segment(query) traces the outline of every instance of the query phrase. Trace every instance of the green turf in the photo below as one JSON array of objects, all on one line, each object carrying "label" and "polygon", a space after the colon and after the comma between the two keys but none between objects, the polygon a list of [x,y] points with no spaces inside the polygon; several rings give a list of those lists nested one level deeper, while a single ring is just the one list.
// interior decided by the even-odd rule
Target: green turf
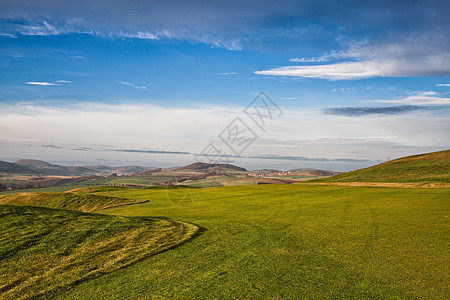
[{"label": "green turf", "polygon": [[205,188],[206,187],[213,187],[224,186],[218,181],[212,180],[210,181],[198,182],[198,183],[195,181],[189,185],[197,187]]},{"label": "green turf", "polygon": [[98,179],[76,183],[69,184],[56,187],[40,188],[23,189],[19,190],[12,190],[0,192],[0,195],[14,194],[18,193],[35,192],[63,192],[78,188],[85,187],[97,186],[101,185],[106,184],[112,179],[110,178],[106,178],[102,179]]},{"label": "green turf", "polygon": [[151,218],[127,218],[29,206],[0,205],[0,299],[29,299],[38,296],[46,298],[51,294],[57,295],[76,284],[120,269],[152,255],[173,247],[190,238],[197,230],[196,226],[168,220]]},{"label": "green turf", "polygon": [[322,179],[313,180],[310,182],[382,182],[405,183],[414,183],[418,182],[427,183],[450,183],[450,150],[443,151],[405,157],[367,168],[346,173]]},{"label": "green turf", "polygon": [[8,204],[23,205],[36,206],[60,209],[64,209],[77,210],[85,212],[89,212],[100,209],[111,207],[139,203],[147,200],[142,200],[128,199],[99,195],[95,195],[88,193],[89,189],[83,189],[87,192],[78,191],[59,193],[24,193],[0,196],[0,204]]},{"label": "green turf", "polygon": [[174,249],[149,258],[131,266],[82,283],[65,292],[51,295],[58,299],[303,299],[447,299],[449,291],[449,239],[450,189],[423,189],[296,185],[289,185],[239,186],[198,189],[180,188],[117,189],[99,193],[116,197],[151,200],[145,203],[108,209],[102,212],[115,215],[165,217],[197,224],[203,229],[198,237]]}]

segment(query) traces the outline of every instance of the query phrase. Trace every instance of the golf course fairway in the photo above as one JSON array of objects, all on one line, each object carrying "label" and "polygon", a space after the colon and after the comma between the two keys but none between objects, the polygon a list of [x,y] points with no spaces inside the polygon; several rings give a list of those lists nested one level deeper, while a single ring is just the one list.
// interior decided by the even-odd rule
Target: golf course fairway
[{"label": "golf course fairway", "polygon": [[329,186],[301,184],[285,185],[241,186],[197,189],[181,188],[178,194],[169,189],[155,188],[100,190],[96,194],[147,201],[143,203],[123,206],[96,211],[103,214],[139,217],[163,217],[196,225],[201,229],[195,237],[175,248],[150,257],[122,269],[83,282],[70,288],[47,294],[46,298],[63,299],[247,299],[352,299],[358,298],[383,299],[445,299],[449,293],[449,239],[450,189]]}]

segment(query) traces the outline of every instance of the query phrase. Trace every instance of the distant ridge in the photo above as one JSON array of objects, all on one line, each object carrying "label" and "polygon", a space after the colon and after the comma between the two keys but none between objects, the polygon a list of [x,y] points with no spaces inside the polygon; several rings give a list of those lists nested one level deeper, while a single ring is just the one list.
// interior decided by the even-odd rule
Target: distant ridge
[{"label": "distant ridge", "polygon": [[2,161],[0,161],[0,173],[17,174],[23,174],[32,175],[39,174],[39,172],[31,169],[25,166],[20,165],[13,163]]},{"label": "distant ridge", "polygon": [[449,150],[416,155],[400,158],[367,168],[345,173],[324,179],[311,180],[310,182],[369,182],[392,183],[450,183],[450,150]]},{"label": "distant ridge", "polygon": [[137,166],[127,166],[113,167],[104,165],[94,166],[65,166],[49,163],[41,160],[33,159],[20,159],[13,163],[0,161],[0,173],[13,174],[36,175],[40,174],[54,176],[72,176],[95,175],[109,175],[115,173],[129,175],[147,170],[148,168]]},{"label": "distant ridge", "polygon": [[68,176],[73,175],[77,176],[85,174],[92,174],[96,173],[94,170],[82,167],[76,166],[62,166],[54,164],[49,163],[44,161],[32,159],[22,159],[14,162],[14,163],[19,165],[24,166],[39,173],[46,175],[64,175]]},{"label": "distant ridge", "polygon": [[301,173],[306,175],[323,176],[331,176],[341,174],[342,172],[328,170],[324,170],[311,168],[299,168],[297,169],[291,169],[290,172],[292,172]]},{"label": "distant ridge", "polygon": [[246,172],[248,171],[244,168],[229,164],[215,164],[207,163],[197,162],[185,166],[183,167],[176,168],[175,170],[183,170],[204,171],[212,171],[212,169],[218,169],[218,168],[226,170],[239,171]]},{"label": "distant ridge", "polygon": [[160,172],[163,170],[160,168],[155,168],[157,169],[152,169],[146,170],[139,172],[137,172],[131,175],[132,176],[150,176],[154,173]]}]

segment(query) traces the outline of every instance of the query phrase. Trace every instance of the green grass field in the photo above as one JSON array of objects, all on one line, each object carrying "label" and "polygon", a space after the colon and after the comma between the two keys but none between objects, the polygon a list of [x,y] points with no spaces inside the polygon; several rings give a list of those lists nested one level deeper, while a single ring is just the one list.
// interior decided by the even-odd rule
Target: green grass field
[{"label": "green grass field", "polygon": [[[145,200],[138,200],[90,194],[91,190],[95,191],[98,189],[86,188],[80,190],[76,190],[72,192],[57,193],[51,192],[29,193],[22,193],[0,196],[0,204],[12,204],[19,205],[36,206],[59,209],[76,210],[84,212],[90,212],[95,210],[124,205],[128,205],[147,201]],[[100,190],[109,190],[104,188]]]},{"label": "green grass field", "polygon": [[446,299],[449,292],[449,239],[450,189],[419,189],[367,187],[325,186],[294,184],[290,185],[242,186],[196,189],[194,195],[191,188],[171,189],[158,188],[98,190],[98,194],[124,198],[150,200],[145,203],[112,208],[100,212],[120,216],[166,217],[195,224],[201,228],[201,233],[195,238],[169,251],[164,252],[117,271],[85,281],[61,292],[48,294],[49,299],[135,299],[150,298],[201,299],[266,298],[273,299],[352,299],[359,298],[382,299]]},{"label": "green grass field", "polygon": [[314,180],[314,182],[375,182],[408,183],[422,183],[426,184],[433,183],[446,184],[450,183],[450,150],[442,151],[405,157],[386,162],[375,166],[338,175],[323,179]]},{"label": "green grass field", "polygon": [[[192,187],[187,185],[134,188],[113,186],[83,188],[67,192],[27,193],[0,196],[0,299],[32,298],[57,299],[396,299],[447,299],[450,291],[450,225],[450,189],[441,187],[448,183],[450,151],[443,151],[395,160],[376,166],[317,181],[285,185],[250,185],[207,187],[214,184],[232,185],[242,180],[237,176],[192,182],[207,188]],[[400,187],[360,186],[342,186],[346,183],[394,183]],[[408,183],[433,184],[433,188],[413,187],[403,184]]]},{"label": "green grass field", "polygon": [[27,299],[39,296],[47,298],[50,293],[58,294],[76,284],[120,269],[152,255],[171,248],[190,238],[197,230],[196,226],[168,220],[151,218],[128,218],[95,214],[91,214],[68,210],[60,210],[38,207],[10,205],[0,205],[0,273],[0,299]]}]

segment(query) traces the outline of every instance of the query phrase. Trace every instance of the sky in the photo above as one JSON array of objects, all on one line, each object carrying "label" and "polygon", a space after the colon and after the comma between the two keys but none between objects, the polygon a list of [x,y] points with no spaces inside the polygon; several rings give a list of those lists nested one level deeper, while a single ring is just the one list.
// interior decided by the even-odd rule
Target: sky
[{"label": "sky", "polygon": [[402,156],[450,149],[450,1],[444,1],[269,1],[62,1],[0,0],[0,160],[11,161],[24,158],[33,158],[66,165],[138,165],[150,167],[173,167],[195,162],[228,162],[251,169],[266,168],[288,169],[299,168],[316,168],[346,171],[365,167]]}]

